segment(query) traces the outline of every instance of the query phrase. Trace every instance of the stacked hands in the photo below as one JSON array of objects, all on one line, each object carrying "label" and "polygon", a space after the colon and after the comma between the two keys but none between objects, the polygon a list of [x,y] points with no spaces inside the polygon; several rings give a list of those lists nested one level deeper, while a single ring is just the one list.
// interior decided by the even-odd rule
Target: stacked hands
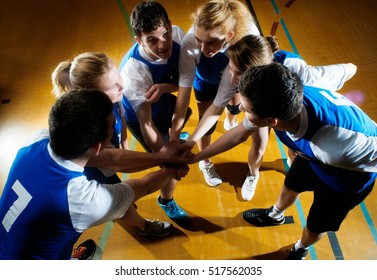
[{"label": "stacked hands", "polygon": [[189,170],[188,164],[193,163],[194,157],[194,153],[192,153],[192,149],[196,143],[193,141],[175,140],[171,140],[162,147],[158,153],[158,156],[166,161],[162,166],[168,173],[169,176],[179,181],[188,174]]}]

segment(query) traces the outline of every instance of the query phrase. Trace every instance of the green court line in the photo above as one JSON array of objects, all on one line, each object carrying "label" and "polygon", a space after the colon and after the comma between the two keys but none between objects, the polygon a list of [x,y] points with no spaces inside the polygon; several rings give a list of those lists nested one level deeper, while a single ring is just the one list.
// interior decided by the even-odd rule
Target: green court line
[{"label": "green court line", "polygon": [[127,27],[129,31],[130,36],[131,34],[131,39],[133,44],[135,43],[134,38],[134,33],[132,28],[130,24],[130,17],[123,4],[121,0],[115,0],[125,20]]}]

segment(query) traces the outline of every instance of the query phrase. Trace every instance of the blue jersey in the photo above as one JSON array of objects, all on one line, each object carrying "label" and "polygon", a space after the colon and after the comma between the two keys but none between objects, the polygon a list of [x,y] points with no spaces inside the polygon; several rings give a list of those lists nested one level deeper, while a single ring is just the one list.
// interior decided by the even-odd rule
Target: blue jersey
[{"label": "blue jersey", "polygon": [[[72,178],[83,176],[83,172],[74,172],[60,168],[46,153],[48,140],[44,139],[19,151],[11,170],[1,198],[0,211],[0,217],[2,224],[0,231],[0,259],[69,259],[73,245],[80,235],[73,227],[70,218],[67,197],[67,185]],[[48,172],[53,172],[54,176],[49,175]]]},{"label": "blue jersey", "polygon": [[293,135],[287,132],[275,130],[275,132],[282,142],[298,154],[308,159],[314,171],[319,177],[324,182],[329,186],[341,192],[359,192],[372,183],[377,177],[377,124],[348,99],[338,93],[327,90],[304,86],[304,108],[300,115],[300,128],[298,132]]},{"label": "blue jersey", "polygon": [[114,129],[112,138],[111,138],[110,142],[114,147],[119,148],[120,148],[121,137],[122,127],[123,127],[122,122],[122,118],[121,120],[122,115],[121,108],[122,104],[119,102],[114,104],[113,114],[114,112],[115,122]]},{"label": "blue jersey", "polygon": [[284,63],[286,60],[287,59],[292,59],[296,58],[302,60],[303,60],[301,56],[297,54],[283,50],[280,50],[275,53],[274,52],[274,57],[273,61],[276,62],[280,63],[284,65]]},{"label": "blue jersey", "polygon": [[[152,76],[153,82],[155,84],[165,83],[178,84],[179,71],[178,66],[180,49],[180,45],[173,41],[172,52],[171,57],[167,61],[167,63],[161,64],[153,63],[143,58],[140,54],[140,44],[135,44],[126,55],[121,64],[120,69],[122,70],[125,64],[128,60],[133,59],[138,61],[147,66],[149,71]],[[163,94],[157,102],[152,104],[152,120],[161,120],[171,116],[174,110],[174,106],[169,101],[168,95]],[[130,102],[127,98],[125,95],[122,102],[125,110],[125,117],[128,122],[138,122],[137,116]]]},{"label": "blue jersey", "polygon": [[200,60],[196,67],[196,72],[194,81],[193,86],[196,90],[203,92],[216,92],[218,89],[224,69],[225,69],[229,62],[228,58],[224,52],[219,52],[211,58],[209,58],[201,54]]},{"label": "blue jersey", "polygon": [[127,186],[123,184],[113,185],[101,185],[94,181],[88,181],[83,172],[83,168],[70,161],[65,160],[54,155],[49,145],[49,139],[41,136],[29,145],[20,149],[10,170],[7,181],[0,199],[0,259],[70,259],[73,247],[82,232],[88,228],[123,216],[133,199],[133,191]]},{"label": "blue jersey", "polygon": [[[117,183],[121,181],[115,172],[106,171],[100,169],[96,167],[85,167],[84,172],[85,176],[90,180],[95,180],[101,183],[106,184],[106,183],[111,184]],[[112,137],[110,141],[111,145],[116,148],[120,148],[121,134],[122,129],[121,110],[121,103],[115,103],[113,111],[115,119],[115,123]]]}]

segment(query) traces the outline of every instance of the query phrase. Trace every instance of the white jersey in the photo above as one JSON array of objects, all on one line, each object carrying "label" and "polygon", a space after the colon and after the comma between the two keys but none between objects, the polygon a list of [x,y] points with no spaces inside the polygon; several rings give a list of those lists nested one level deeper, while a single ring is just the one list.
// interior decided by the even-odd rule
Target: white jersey
[{"label": "white jersey", "polygon": [[[346,80],[346,72],[344,64],[337,64],[321,66],[312,66],[307,64],[299,55],[284,50],[280,50],[274,54],[274,61],[282,64],[289,68],[292,71],[298,74],[304,85],[311,86],[336,91],[342,88]],[[237,87],[231,83],[231,79],[229,71],[229,66],[224,71],[224,72],[219,89],[213,103],[217,107],[224,108],[232,98],[237,91]]]},{"label": "white jersey", "polygon": [[94,226],[123,217],[134,199],[134,193],[131,187],[123,183],[113,185],[107,184],[99,184],[96,180],[89,181],[83,174],[84,169],[73,162],[62,158],[54,154],[50,147],[48,130],[44,130],[34,135],[33,139],[18,151],[16,158],[12,166],[0,201],[0,259],[70,259],[73,246],[83,231]]},{"label": "white jersey", "polygon": [[[283,143],[299,155],[307,159],[318,177],[330,187],[342,192],[358,192],[375,180],[377,176],[377,124],[355,105],[345,97],[335,92],[322,89],[304,86],[304,107],[300,115],[300,128],[294,135],[284,131],[275,130],[276,134]],[[245,117],[243,124],[246,129],[256,129]]]},{"label": "white jersey", "polygon": [[[146,101],[145,94],[155,83],[152,74],[148,65],[144,63],[139,59],[135,59],[134,57],[129,57],[127,53],[121,62],[120,69],[120,73],[123,80],[123,84],[125,88],[124,95],[131,104],[133,109],[137,111],[141,105]],[[155,60],[151,59],[142,47],[138,48],[139,54],[144,60],[152,64],[157,65],[164,65],[168,63],[168,59],[161,59]],[[184,35],[184,31],[179,27],[173,24],[172,29],[172,35],[173,41],[180,45]],[[132,49],[137,45],[135,44]]]}]

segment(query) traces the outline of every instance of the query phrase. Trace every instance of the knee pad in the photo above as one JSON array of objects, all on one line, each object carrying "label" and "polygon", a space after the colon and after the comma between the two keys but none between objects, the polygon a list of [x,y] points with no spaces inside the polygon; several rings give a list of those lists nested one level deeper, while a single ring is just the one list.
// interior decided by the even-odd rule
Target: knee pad
[{"label": "knee pad", "polygon": [[241,113],[240,109],[239,108],[239,104],[237,105],[231,105],[227,104],[227,106],[226,106],[231,115],[237,115]]}]

